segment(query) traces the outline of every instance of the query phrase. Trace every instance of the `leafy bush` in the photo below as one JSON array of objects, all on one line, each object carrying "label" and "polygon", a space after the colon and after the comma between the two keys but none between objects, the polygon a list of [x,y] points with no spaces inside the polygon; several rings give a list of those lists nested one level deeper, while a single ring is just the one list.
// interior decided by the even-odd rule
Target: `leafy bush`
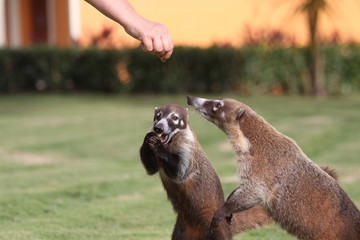
[{"label": "leafy bush", "polygon": [[78,53],[78,55],[74,63],[74,67],[71,69],[73,82],[77,89],[98,91],[111,92],[116,92],[120,91],[122,85],[118,78],[117,70],[116,68],[117,64],[120,59],[121,53],[117,51],[111,50],[99,50],[93,48]]},{"label": "leafy bush", "polygon": [[43,91],[47,90],[58,91],[89,90],[114,92],[119,91],[121,84],[118,80],[116,68],[116,64],[121,55],[118,51],[90,49],[84,51],[80,51],[76,49],[60,49],[44,47],[35,47],[37,48],[15,49],[4,49],[0,50],[0,91],[6,92],[29,91]]},{"label": "leafy bush", "polygon": [[[5,92],[32,91],[92,91],[142,93],[213,93],[232,92],[244,94],[252,93],[295,94],[303,94],[307,84],[309,62],[306,48],[258,45],[256,46],[246,46],[241,48],[219,47],[214,46],[206,49],[187,47],[177,47],[174,51],[173,56],[165,63],[161,63],[156,56],[143,52],[140,48],[120,50],[104,50],[93,48],[84,50],[76,49],[59,49],[44,47],[40,47],[21,49],[0,49],[0,91]],[[353,45],[335,45],[323,47],[326,88],[329,93],[345,93],[360,89],[360,47]]]}]

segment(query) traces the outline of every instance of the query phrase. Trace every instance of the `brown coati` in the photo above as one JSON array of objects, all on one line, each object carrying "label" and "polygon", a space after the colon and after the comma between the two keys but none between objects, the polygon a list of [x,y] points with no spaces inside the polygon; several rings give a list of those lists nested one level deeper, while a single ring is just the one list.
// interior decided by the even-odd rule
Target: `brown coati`
[{"label": "brown coati", "polygon": [[232,99],[205,99],[188,96],[188,104],[192,106],[205,118],[220,128],[228,137],[237,155],[238,172],[240,179],[240,185],[228,198],[223,206],[214,216],[211,228],[214,228],[225,219],[231,219],[231,213],[240,212],[259,204],[263,206],[271,217],[283,228],[300,239],[338,239],[345,240],[360,239],[360,213],[356,206],[333,177],[319,167],[305,155],[295,141],[279,132],[245,104]]},{"label": "brown coati", "polygon": [[148,174],[152,175],[159,172],[162,183],[177,215],[176,223],[172,235],[172,239],[230,239],[234,234],[248,229],[257,228],[263,225],[268,224],[272,221],[261,206],[256,206],[246,211],[234,215],[232,224],[221,223],[211,236],[208,233],[212,218],[215,213],[225,202],[223,191],[220,181],[214,169],[202,149],[196,138],[194,133],[189,124],[187,110],[177,105],[167,105],[163,107],[155,109],[154,122],[150,130],[146,135],[140,150],[140,154],[141,160]]}]

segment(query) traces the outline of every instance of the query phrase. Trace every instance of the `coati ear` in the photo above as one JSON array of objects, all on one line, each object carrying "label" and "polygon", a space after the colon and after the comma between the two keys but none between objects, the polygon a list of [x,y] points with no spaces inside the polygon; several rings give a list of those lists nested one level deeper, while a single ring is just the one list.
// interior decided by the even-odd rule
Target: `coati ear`
[{"label": "coati ear", "polygon": [[243,108],[239,108],[236,112],[236,120],[240,120],[240,119],[244,113],[245,111],[245,109]]},{"label": "coati ear", "polygon": [[157,107],[155,107],[154,111],[155,115],[158,111],[160,109]]}]

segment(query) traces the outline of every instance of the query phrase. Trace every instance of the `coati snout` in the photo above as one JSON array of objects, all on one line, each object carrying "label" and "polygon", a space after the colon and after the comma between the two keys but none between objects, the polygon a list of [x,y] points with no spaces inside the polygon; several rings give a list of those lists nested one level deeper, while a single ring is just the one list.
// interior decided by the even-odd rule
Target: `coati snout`
[{"label": "coati snout", "polygon": [[175,135],[181,130],[186,129],[188,120],[187,110],[174,104],[170,104],[165,106],[161,108],[155,108],[154,119],[154,123],[151,131],[155,133],[160,139],[163,144],[168,144]]},{"label": "coati snout", "polygon": [[191,106],[205,118],[209,121],[212,122],[221,128],[227,123],[231,123],[231,122],[240,120],[242,116],[245,112],[245,106],[239,106],[239,104],[233,104],[231,99],[222,98],[214,99],[208,99],[190,96],[187,96],[187,103]]}]

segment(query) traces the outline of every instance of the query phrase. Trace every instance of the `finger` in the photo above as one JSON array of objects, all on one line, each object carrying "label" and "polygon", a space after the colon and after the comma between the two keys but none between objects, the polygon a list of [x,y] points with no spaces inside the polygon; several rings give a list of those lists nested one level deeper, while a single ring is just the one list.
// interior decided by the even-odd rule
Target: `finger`
[{"label": "finger", "polygon": [[160,54],[164,51],[163,44],[161,40],[161,38],[155,37],[157,38],[153,38],[152,42],[153,46],[153,52],[157,54],[159,54],[160,52]]},{"label": "finger", "polygon": [[152,40],[148,38],[144,38],[141,42],[142,49],[147,52],[152,52],[154,49],[153,45],[153,41]]},{"label": "finger", "polygon": [[165,61],[169,59],[172,54],[174,46],[173,43],[171,36],[167,36],[162,39],[163,47],[164,51],[162,52],[162,56],[160,57],[161,61],[165,62]]},{"label": "finger", "polygon": [[164,52],[168,52],[172,51],[174,47],[172,39],[170,36],[165,36],[167,37],[163,37],[162,40],[162,41]]},{"label": "finger", "polygon": [[149,140],[154,143],[156,143],[157,139],[155,136],[152,136]]},{"label": "finger", "polygon": [[164,62],[170,58],[173,52],[173,49],[171,49],[171,50],[167,52],[160,58],[162,62]]}]

